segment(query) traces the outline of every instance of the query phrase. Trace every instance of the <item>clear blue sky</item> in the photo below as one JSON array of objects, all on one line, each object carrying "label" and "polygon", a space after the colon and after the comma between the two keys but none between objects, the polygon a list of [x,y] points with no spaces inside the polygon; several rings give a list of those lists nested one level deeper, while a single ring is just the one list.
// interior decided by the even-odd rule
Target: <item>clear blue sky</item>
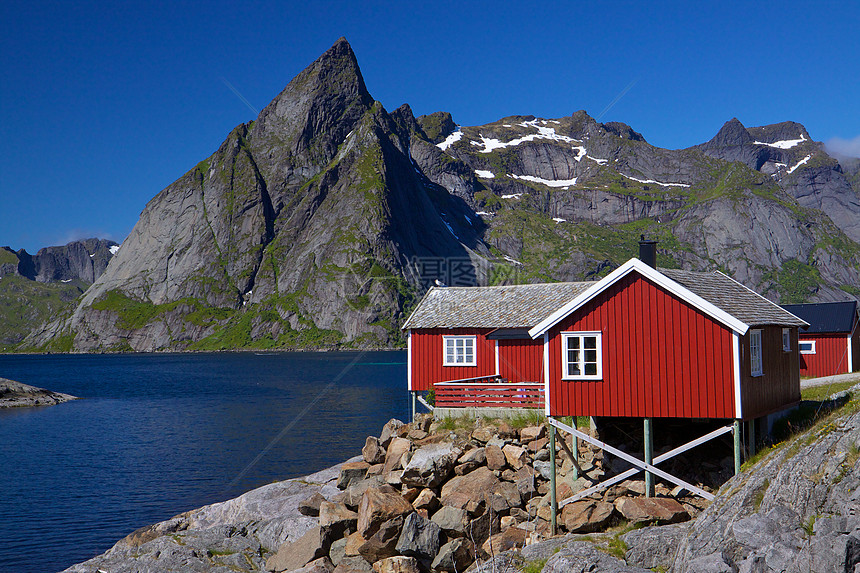
[{"label": "clear blue sky", "polygon": [[518,113],[560,118],[581,109],[596,117],[629,86],[629,90],[599,119],[628,123],[654,145],[678,149],[706,141],[732,116],[750,127],[792,119],[805,125],[815,140],[841,139],[860,143],[860,3],[608,2],[340,2],[55,2],[3,0],[0,11],[0,244],[31,251],[90,235],[123,240],[149,199],[217,148],[232,128],[256,116],[224,82],[231,84],[255,109],[261,109],[300,71],[344,35],[355,50],[369,90],[389,111],[408,102],[416,114],[450,111],[458,124],[475,125]]}]

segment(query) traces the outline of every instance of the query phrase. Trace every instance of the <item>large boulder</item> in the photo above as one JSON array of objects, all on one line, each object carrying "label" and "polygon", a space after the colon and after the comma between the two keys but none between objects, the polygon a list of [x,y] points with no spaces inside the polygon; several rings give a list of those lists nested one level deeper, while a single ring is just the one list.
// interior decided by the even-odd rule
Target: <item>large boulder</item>
[{"label": "large boulder", "polygon": [[440,548],[438,553],[431,565],[431,570],[436,571],[444,571],[454,573],[465,571],[475,559],[475,553],[474,546],[470,540],[466,538],[455,538],[444,545]]},{"label": "large boulder", "polygon": [[385,558],[397,555],[396,546],[404,522],[404,518],[402,515],[381,523],[374,534],[362,539],[357,548],[358,553],[368,561],[372,563]]},{"label": "large boulder", "polygon": [[285,542],[278,548],[277,552],[266,561],[266,570],[278,573],[285,571],[292,571],[303,567],[310,562],[324,556],[328,553],[328,548],[325,543],[326,539],[320,527],[315,527],[294,542]]},{"label": "large boulder", "polygon": [[525,466],[530,460],[528,452],[522,447],[511,444],[507,444],[502,449],[507,462],[514,470],[518,470]]},{"label": "large boulder", "polygon": [[401,464],[403,456],[410,451],[412,445],[411,441],[405,438],[394,437],[390,441],[387,447],[384,465],[381,473],[386,474],[392,471],[401,468]]},{"label": "large boulder", "polygon": [[488,468],[492,470],[503,470],[507,464],[506,458],[501,448],[494,444],[485,446],[485,457]]},{"label": "large boulder", "polygon": [[350,510],[345,504],[323,501],[320,505],[319,524],[323,531],[332,539],[336,539],[344,536],[347,531],[354,531],[356,527],[358,516],[356,512]]},{"label": "large boulder", "polygon": [[386,450],[377,438],[372,436],[367,436],[365,445],[362,449],[363,460],[369,464],[373,465],[383,463],[385,459]]},{"label": "large boulder", "polygon": [[633,498],[626,497],[616,500],[615,507],[627,520],[633,523],[651,522],[657,524],[667,524],[676,523],[688,520],[690,516],[686,509],[676,500],[669,498]]},{"label": "large boulder", "polygon": [[389,558],[383,559],[373,564],[373,570],[377,573],[420,573],[420,569],[417,561],[413,557],[399,556],[395,556]]},{"label": "large boulder", "polygon": [[313,492],[315,493],[298,504],[298,510],[302,515],[314,517],[319,516],[320,506],[322,502],[327,500],[318,492]]},{"label": "large boulder", "polygon": [[366,540],[374,534],[382,523],[391,520],[400,516],[404,516],[414,511],[413,506],[399,494],[379,488],[369,488],[365,492],[360,503],[358,513],[357,530]]},{"label": "large boulder", "polygon": [[498,492],[500,487],[500,481],[488,467],[481,467],[466,475],[454,477],[442,486],[441,493],[441,500],[443,505],[448,505],[459,508],[467,508],[470,504],[477,505],[484,501],[488,493]]},{"label": "large boulder", "polygon": [[483,543],[481,548],[483,552],[488,555],[496,555],[505,551],[522,548],[525,544],[527,536],[527,532],[523,529],[516,527],[510,527],[505,530],[491,536]]},{"label": "large boulder", "polygon": [[448,537],[459,537],[464,535],[467,522],[467,512],[463,509],[447,505],[442,507],[432,516],[431,520],[439,526]]},{"label": "large boulder", "polygon": [[592,501],[591,500],[574,502],[567,505],[562,509],[561,520],[568,532],[573,533],[588,533],[602,530],[610,521],[615,510],[613,504],[608,503],[601,501]]},{"label": "large boulder", "polygon": [[440,443],[423,446],[414,452],[401,477],[401,481],[407,485],[434,488],[440,485],[451,473],[462,451],[450,443]]},{"label": "large boulder", "polygon": [[586,541],[573,541],[562,545],[546,562],[540,573],[589,573],[593,572],[608,573],[650,573],[651,570],[627,565],[624,561],[598,548],[594,543]]},{"label": "large boulder", "polygon": [[345,489],[354,481],[359,481],[365,479],[370,464],[364,461],[359,461],[355,462],[349,462],[342,465],[340,474],[337,485],[338,489]]},{"label": "large boulder", "polygon": [[439,551],[441,544],[442,530],[439,525],[415,513],[411,513],[405,519],[401,533],[395,548],[399,554],[414,557],[428,567]]},{"label": "large boulder", "polygon": [[333,572],[334,573],[372,573],[373,569],[370,563],[362,557],[351,556],[353,557],[344,557],[337,565]]},{"label": "large boulder", "polygon": [[379,438],[379,443],[382,448],[387,448],[392,439],[398,436],[398,432],[404,424],[402,421],[395,419],[391,419],[384,425]]},{"label": "large boulder", "polygon": [[293,573],[332,573],[335,567],[327,556],[325,556],[311,562],[300,568],[293,571]]}]

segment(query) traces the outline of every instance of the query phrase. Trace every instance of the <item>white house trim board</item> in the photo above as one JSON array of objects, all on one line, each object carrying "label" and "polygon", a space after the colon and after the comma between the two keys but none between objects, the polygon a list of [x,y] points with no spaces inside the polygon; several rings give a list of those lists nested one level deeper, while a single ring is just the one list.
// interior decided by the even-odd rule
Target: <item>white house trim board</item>
[{"label": "white house trim board", "polygon": [[732,336],[733,358],[733,367],[735,414],[735,419],[742,419],[741,381],[741,366],[740,351],[741,345],[740,336],[736,331]]},{"label": "white house trim board", "polygon": [[629,273],[635,271],[704,313],[738,333],[745,334],[749,326],[691,291],[682,285],[664,275],[657,270],[635,258],[633,258],[598,282],[593,286],[553,313],[536,326],[529,330],[529,335],[534,339],[546,332],[570,314],[596,297]]},{"label": "white house trim board", "polygon": [[549,340],[548,333],[543,333],[543,368],[545,392],[544,396],[545,402],[545,415],[550,417],[550,382],[549,359]]},{"label": "white house trim board", "polygon": [[853,367],[852,344],[852,337],[850,334],[847,338],[847,349],[848,369],[848,373],[853,372]]},{"label": "white house trim board", "polygon": [[495,340],[495,374],[500,376],[500,359],[499,340]]},{"label": "white house trim board", "polygon": [[412,383],[412,350],[411,329],[407,331],[407,373],[408,389],[410,392],[413,390]]}]

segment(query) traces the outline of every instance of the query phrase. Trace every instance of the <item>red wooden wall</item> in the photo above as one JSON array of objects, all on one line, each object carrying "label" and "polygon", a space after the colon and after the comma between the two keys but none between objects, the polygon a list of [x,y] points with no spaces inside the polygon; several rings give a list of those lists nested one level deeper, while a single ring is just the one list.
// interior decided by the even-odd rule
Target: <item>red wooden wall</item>
[{"label": "red wooden wall", "polygon": [[[490,329],[412,329],[410,337],[411,359],[411,390],[416,391],[426,391],[431,389],[433,383],[495,374],[495,341],[486,339]],[[477,366],[443,366],[443,337],[447,335],[476,335],[476,358]]]},{"label": "red wooden wall", "polygon": [[536,340],[499,340],[499,370],[502,377],[512,382],[544,382],[543,369],[543,338]]},{"label": "red wooden wall", "polygon": [[847,334],[822,334],[808,335],[800,334],[800,340],[816,340],[816,354],[800,354],[800,375],[814,377],[848,373],[848,358],[847,353],[848,347]]},{"label": "red wooden wall", "polygon": [[[733,332],[638,274],[632,272],[550,330],[550,412],[554,416],[577,415],[633,417],[734,418]],[[603,379],[595,381],[562,381],[561,336],[562,331],[602,331]]]},{"label": "red wooden wall", "polygon": [[742,418],[746,420],[755,418],[784,409],[800,400],[800,379],[797,346],[798,336],[796,327],[791,329],[791,351],[787,352],[783,351],[782,327],[770,326],[762,328],[762,376],[752,377],[749,352],[750,332],[741,338],[740,350],[741,354],[741,380]]}]

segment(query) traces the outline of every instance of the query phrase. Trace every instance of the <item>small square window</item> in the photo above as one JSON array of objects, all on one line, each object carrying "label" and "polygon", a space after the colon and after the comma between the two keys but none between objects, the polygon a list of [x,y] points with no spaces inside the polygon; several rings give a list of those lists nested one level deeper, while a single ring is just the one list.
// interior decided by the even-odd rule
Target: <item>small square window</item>
[{"label": "small square window", "polygon": [[443,366],[476,366],[476,336],[446,336],[442,338],[444,342],[443,348],[444,352],[443,357]]},{"label": "small square window", "polygon": [[602,361],[601,332],[586,332],[584,333],[562,333],[563,379],[602,379]]},{"label": "small square window", "polygon": [[782,328],[782,332],[783,352],[791,352],[791,330],[788,328]]}]

